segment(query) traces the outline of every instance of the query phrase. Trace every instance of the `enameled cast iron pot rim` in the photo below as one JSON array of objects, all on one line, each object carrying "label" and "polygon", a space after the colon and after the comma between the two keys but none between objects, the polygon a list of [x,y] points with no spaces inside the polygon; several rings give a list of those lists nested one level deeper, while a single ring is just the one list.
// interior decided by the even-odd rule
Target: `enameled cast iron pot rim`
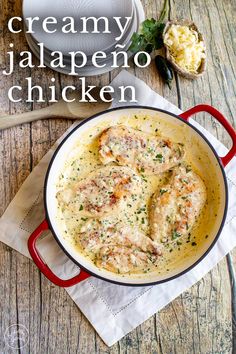
[{"label": "enameled cast iron pot rim", "polygon": [[[217,241],[220,235],[225,222],[228,208],[228,187],[227,183],[226,176],[223,165],[220,158],[215,150],[211,144],[208,140],[197,128],[192,125],[186,120],[175,114],[161,109],[155,108],[148,106],[133,106],[124,106],[107,110],[101,113],[92,116],[84,120],[75,127],[61,142],[55,151],[53,155],[49,164],[45,178],[44,187],[44,203],[46,218],[49,228],[60,247],[69,258],[77,265],[86,272],[91,275],[106,281],[116,284],[126,286],[146,286],[160,284],[177,278],[186,273],[192,269],[204,259],[211,250]],[[225,201],[224,212],[220,226],[216,235],[214,239],[208,248],[205,252],[199,259],[186,269],[175,275],[165,279],[141,284],[123,283],[123,282],[111,280],[107,278],[87,270],[86,268],[73,258],[60,242],[59,238],[53,228],[49,217],[47,205],[46,201],[47,185],[48,179],[52,165],[61,147],[74,132],[89,121],[103,114],[119,110],[123,110],[125,109],[127,110],[132,109],[143,109],[152,111],[161,112],[170,115],[186,124],[196,131],[200,136],[208,145],[212,151],[216,158],[218,162],[223,176],[225,191]]]}]

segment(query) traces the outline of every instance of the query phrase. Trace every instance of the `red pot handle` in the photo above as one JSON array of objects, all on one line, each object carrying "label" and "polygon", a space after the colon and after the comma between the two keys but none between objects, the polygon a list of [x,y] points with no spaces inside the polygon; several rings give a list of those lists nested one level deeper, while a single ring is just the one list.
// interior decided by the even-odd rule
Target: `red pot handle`
[{"label": "red pot handle", "polygon": [[90,274],[81,269],[79,274],[70,279],[64,280],[55,275],[52,271],[44,262],[40,256],[36,248],[36,242],[43,232],[44,231],[50,229],[46,220],[44,220],[31,235],[28,240],[28,246],[29,252],[33,260],[41,272],[53,283],[61,287],[69,287],[74,285],[84,280],[89,277],[90,277]]},{"label": "red pot handle", "polygon": [[191,116],[199,112],[206,112],[210,114],[219,121],[226,130],[230,136],[232,140],[233,144],[232,147],[226,155],[226,156],[220,158],[222,162],[223,166],[226,166],[236,154],[236,132],[225,117],[217,110],[213,107],[209,105],[203,104],[201,104],[196,106],[181,114],[180,113],[180,117],[188,121],[190,117]]}]

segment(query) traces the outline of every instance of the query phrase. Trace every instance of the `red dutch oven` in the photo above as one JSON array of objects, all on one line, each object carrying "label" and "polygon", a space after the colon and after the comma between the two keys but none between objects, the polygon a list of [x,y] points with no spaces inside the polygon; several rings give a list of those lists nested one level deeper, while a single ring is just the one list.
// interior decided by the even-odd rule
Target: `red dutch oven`
[{"label": "red dutch oven", "polygon": [[[190,270],[200,262],[210,251],[218,239],[223,227],[226,218],[228,202],[228,193],[226,177],[224,168],[236,154],[236,132],[223,115],[216,109],[208,105],[199,105],[192,108],[178,116],[172,113],[162,110],[154,108],[142,106],[130,106],[112,109],[91,117],[83,121],[70,132],[64,139],[58,147],[53,156],[47,171],[44,188],[44,198],[46,218],[30,236],[28,242],[28,249],[33,260],[39,269],[50,281],[59,286],[64,287],[72,286],[84,280],[92,275],[107,281],[123,285],[137,285],[141,286],[161,283],[178,277]],[[208,237],[204,242],[203,246],[198,249],[194,257],[188,258],[172,271],[165,274],[155,274],[150,276],[146,274],[141,277],[137,278],[125,275],[114,274],[105,270],[100,269],[86,259],[80,252],[75,250],[63,239],[60,227],[57,223],[56,216],[55,182],[60,172],[66,157],[73,147],[80,139],[81,132],[82,133],[103,121],[108,121],[110,126],[122,116],[129,114],[134,114],[138,115],[140,114],[157,115],[163,120],[175,125],[175,129],[182,129],[184,134],[187,136],[193,145],[196,141],[200,149],[204,150],[206,158],[205,164],[206,168],[210,164],[215,167],[212,173],[216,176],[220,192],[220,203],[218,215],[211,230],[205,230]],[[61,279],[56,275],[52,271],[42,259],[36,247],[36,242],[40,237],[44,231],[50,229],[55,239],[61,248],[74,263],[80,267],[80,273],[66,280]],[[219,157],[211,144],[202,133],[189,123],[189,118],[199,112],[206,112],[212,115],[226,130],[232,139],[233,145],[227,154],[223,157]]]}]

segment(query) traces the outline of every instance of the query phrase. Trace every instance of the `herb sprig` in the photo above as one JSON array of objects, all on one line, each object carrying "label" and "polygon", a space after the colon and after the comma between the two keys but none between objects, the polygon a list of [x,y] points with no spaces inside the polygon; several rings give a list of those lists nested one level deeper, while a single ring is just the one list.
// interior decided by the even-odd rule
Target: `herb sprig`
[{"label": "herb sprig", "polygon": [[[168,10],[168,0],[165,1],[162,11],[158,20],[156,20],[153,18],[145,20],[142,24],[139,33],[134,33],[131,39],[132,42],[129,48],[130,52],[136,53],[140,51],[143,51],[150,54],[155,50],[159,49],[163,47],[163,41],[162,36],[165,25],[163,22],[167,14]],[[140,54],[139,59],[140,64],[145,65],[147,58],[145,54]]]}]

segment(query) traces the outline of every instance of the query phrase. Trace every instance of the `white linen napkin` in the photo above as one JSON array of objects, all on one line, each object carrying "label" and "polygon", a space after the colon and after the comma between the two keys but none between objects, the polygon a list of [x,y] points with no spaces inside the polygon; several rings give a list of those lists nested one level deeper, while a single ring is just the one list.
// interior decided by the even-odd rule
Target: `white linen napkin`
[{"label": "white linen napkin", "polygon": [[[65,289],[70,295],[107,345],[111,346],[133,329],[165,306],[175,298],[198,281],[218,263],[236,244],[236,157],[226,168],[229,191],[229,206],[227,218],[224,228],[218,241],[207,257],[192,270],[179,278],[156,286],[140,287],[130,287],[115,285],[92,277],[75,286]],[[42,192],[45,174],[52,155],[59,142],[59,140],[34,169],[22,186],[0,220],[0,240],[28,257],[27,240],[32,232],[44,218],[44,212]],[[178,108],[153,91],[143,82],[124,70],[113,81],[111,85],[115,88],[121,85],[128,85],[132,83],[136,88],[139,105],[147,105],[160,108],[178,114],[182,113]],[[78,273],[78,267],[63,253],[49,232],[42,240],[38,242],[38,246],[46,261],[53,269],[55,273],[65,279]],[[228,151],[220,142],[196,122],[191,121],[210,141],[221,156]],[[118,97],[115,97],[113,107],[118,105]],[[63,135],[65,136],[73,127],[76,123]]]}]

